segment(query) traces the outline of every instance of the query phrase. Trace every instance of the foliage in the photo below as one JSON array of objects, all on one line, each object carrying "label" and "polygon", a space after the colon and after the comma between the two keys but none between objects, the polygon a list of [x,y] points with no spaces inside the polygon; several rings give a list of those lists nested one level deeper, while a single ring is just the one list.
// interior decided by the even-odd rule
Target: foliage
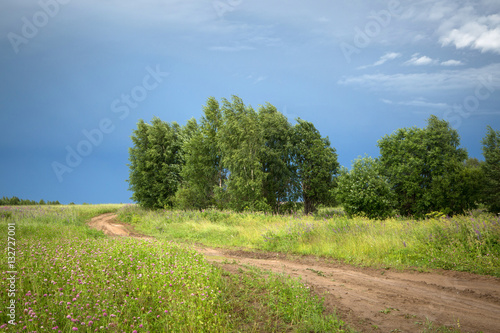
[{"label": "foliage", "polygon": [[338,168],[337,156],[328,139],[322,137],[316,128],[310,123],[299,119],[297,126],[292,126],[286,117],[268,102],[256,111],[250,106],[245,105],[240,97],[233,96],[230,102],[224,98],[220,105],[214,97],[208,98],[199,127],[194,119],[182,128],[176,123],[168,124],[155,117],[150,125],[141,120],[132,137],[134,145],[130,150],[130,166],[129,186],[133,193],[132,199],[147,208],[162,208],[175,206],[180,209],[205,209],[213,207],[238,211],[260,211],[278,213],[288,212],[300,206],[299,200],[303,201],[306,214],[314,211],[319,204],[331,204],[333,198],[330,194]]},{"label": "foliage", "polygon": [[182,209],[202,209],[215,205],[215,196],[214,187],[222,187],[226,177],[222,165],[220,148],[217,145],[217,136],[220,130],[222,114],[218,103],[216,99],[211,97],[204,108],[204,115],[201,120],[197,131],[193,133],[190,139],[184,142],[183,150],[185,153],[185,164],[181,172],[182,179],[181,186],[176,195],[176,206]]},{"label": "foliage", "polygon": [[487,130],[488,130],[486,137],[482,141],[483,146],[482,148],[485,161],[481,166],[484,174],[483,201],[488,207],[491,212],[500,213],[500,131],[495,131],[492,127],[488,126]]},{"label": "foliage", "polygon": [[222,155],[222,163],[228,170],[228,178],[223,189],[227,191],[226,198],[229,202],[229,208],[239,211],[246,209],[255,210],[260,210],[258,206],[264,204],[262,198],[262,186],[264,175],[261,167],[260,152],[263,142],[260,132],[258,115],[251,106],[245,106],[242,100],[238,96],[233,96],[232,101],[223,99],[222,112],[222,120],[223,124],[220,130],[217,143]]},{"label": "foliage", "polygon": [[389,180],[396,195],[396,207],[402,214],[422,216],[430,211],[442,211],[448,214],[458,214],[475,207],[475,196],[469,197],[467,192],[474,178],[464,164],[467,158],[467,153],[465,149],[459,148],[460,142],[458,132],[450,127],[449,123],[432,115],[428,120],[427,127],[423,129],[415,128],[403,128],[390,135],[385,136],[377,143],[380,149],[382,169]]},{"label": "foliage", "polygon": [[304,214],[314,213],[318,204],[322,203],[327,204],[331,203],[333,199],[331,192],[335,185],[335,177],[339,169],[339,165],[335,149],[330,147],[329,137],[323,138],[313,124],[298,118],[297,123],[294,127],[293,140],[293,146],[294,152],[293,157],[295,165],[297,169],[297,175],[300,185],[298,192],[304,204]]},{"label": "foliage", "polygon": [[341,169],[340,175],[337,180],[337,188],[335,192],[337,199],[342,205],[347,213],[351,216],[363,214],[370,218],[387,218],[393,214],[394,200],[395,198],[388,180],[382,173],[380,162],[376,159],[369,157],[357,158],[353,163],[352,169],[350,171],[345,168]]},{"label": "foliage", "polygon": [[14,196],[10,198],[3,196],[0,200],[0,205],[8,205],[12,206],[17,205],[60,205],[60,202],[56,200],[57,201],[46,201],[42,199],[38,202],[33,200],[25,199],[19,199],[18,197]]},{"label": "foliage", "polygon": [[263,144],[261,150],[261,165],[264,175],[262,187],[262,194],[266,203],[272,209],[273,213],[282,213],[293,207],[289,207],[297,200],[298,177],[294,161],[292,137],[293,135],[293,129],[286,117],[282,114],[271,104],[267,103],[266,105],[259,108],[258,116],[259,116],[260,135],[263,139]]},{"label": "foliage", "polygon": [[130,190],[133,191],[132,199],[147,208],[160,208],[173,205],[173,199],[178,187],[181,177],[180,173],[184,162],[184,158],[182,150],[184,136],[183,130],[175,121],[171,124],[164,122],[155,117],[149,125],[140,119],[137,128],[132,135],[133,147],[129,149],[129,165],[130,173],[128,181]]}]

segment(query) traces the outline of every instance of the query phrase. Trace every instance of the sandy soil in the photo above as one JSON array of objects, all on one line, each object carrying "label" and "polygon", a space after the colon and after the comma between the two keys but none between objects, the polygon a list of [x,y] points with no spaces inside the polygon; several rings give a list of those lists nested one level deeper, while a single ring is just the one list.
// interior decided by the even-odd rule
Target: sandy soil
[{"label": "sandy soil", "polygon": [[[412,271],[400,271],[353,267],[330,260],[308,256],[293,256],[274,253],[227,250],[196,246],[195,249],[204,254],[209,261],[216,262],[223,268],[233,272],[237,271],[238,265],[228,263],[236,261],[239,265],[251,265],[267,270],[301,278],[316,293],[324,297],[326,309],[330,312],[336,311],[342,319],[352,327],[362,332],[419,332],[423,330],[428,319],[436,325],[442,325],[457,328],[467,332],[500,332],[500,279],[492,277],[452,271],[435,271],[428,273]],[[112,236],[146,237],[134,232],[132,227],[120,223],[114,214],[104,214],[91,220],[88,225]]]}]

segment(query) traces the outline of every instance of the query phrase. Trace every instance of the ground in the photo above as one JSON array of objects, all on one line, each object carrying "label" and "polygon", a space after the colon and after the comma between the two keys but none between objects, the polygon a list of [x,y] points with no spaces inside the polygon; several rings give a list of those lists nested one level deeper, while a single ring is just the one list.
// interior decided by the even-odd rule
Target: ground
[{"label": "ground", "polygon": [[[352,327],[362,332],[410,332],[421,331],[429,320],[436,326],[448,326],[471,332],[500,332],[500,279],[461,272],[435,270],[431,272],[403,271],[355,267],[328,259],[309,256],[293,256],[276,253],[210,248],[197,244],[194,249],[204,254],[208,260],[231,272],[237,273],[240,268],[248,265],[300,278],[317,294],[324,297],[326,311],[335,312]],[[119,222],[115,214],[109,213],[94,218],[88,223],[91,227],[101,230],[108,236],[117,236],[146,237],[133,231],[132,227]]]}]

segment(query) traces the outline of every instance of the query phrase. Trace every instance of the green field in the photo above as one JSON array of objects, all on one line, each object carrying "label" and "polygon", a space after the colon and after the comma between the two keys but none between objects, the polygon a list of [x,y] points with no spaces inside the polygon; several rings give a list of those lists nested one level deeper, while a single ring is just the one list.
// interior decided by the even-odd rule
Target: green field
[{"label": "green field", "polygon": [[421,220],[397,217],[380,221],[363,218],[348,218],[341,209],[322,209],[312,217],[299,214],[280,216],[261,213],[238,213],[213,210],[197,211],[145,210],[133,205],[129,205],[119,210],[119,220],[130,223],[140,232],[154,236],[159,239],[201,243],[209,246],[228,247],[237,247],[295,254],[306,254],[336,259],[351,264],[363,266],[424,270],[441,268],[451,270],[463,271],[500,277],[500,217],[485,213],[477,212],[452,218],[436,216]]},{"label": "green field", "polygon": [[[298,280],[253,269],[236,275],[228,273],[209,263],[201,255],[163,237],[152,240],[105,237],[103,233],[88,228],[85,223],[92,217],[103,213],[119,211],[122,216],[132,221],[147,220],[148,212],[120,205],[86,205],[82,206],[50,206],[0,207],[0,230],[3,230],[5,254],[9,251],[15,251],[15,261],[9,268],[9,255],[4,255],[0,261],[2,269],[2,284],[0,322],[0,331],[11,332],[169,332],[281,332],[285,331],[304,332],[342,332],[347,330],[342,322],[333,315],[324,314],[322,301],[313,296],[308,288]],[[9,271],[17,271],[14,291],[10,291]],[[9,306],[15,299],[15,321],[11,321]],[[174,218],[176,213],[165,213],[164,218]],[[187,217],[179,212],[179,222]]]}]

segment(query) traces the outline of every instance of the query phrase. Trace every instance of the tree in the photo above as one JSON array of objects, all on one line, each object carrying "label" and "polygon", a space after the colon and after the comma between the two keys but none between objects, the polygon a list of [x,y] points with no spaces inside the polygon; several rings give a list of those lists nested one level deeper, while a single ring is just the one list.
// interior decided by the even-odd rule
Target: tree
[{"label": "tree", "polygon": [[132,199],[147,208],[163,208],[167,206],[172,206],[174,197],[181,179],[180,174],[183,165],[182,140],[182,131],[180,126],[174,122],[171,124],[164,122],[155,117],[152,121],[151,125],[147,124],[141,119],[138,124],[138,128],[133,132],[132,139],[134,146],[129,149],[129,165],[130,173],[128,181],[129,183],[129,189],[133,191]]},{"label": "tree", "polygon": [[482,191],[483,201],[490,211],[496,213],[500,213],[500,131],[495,131],[492,127],[488,126],[487,129],[487,133],[485,137],[482,141],[482,145],[483,155],[485,159],[484,164],[481,165],[484,174],[483,193]]},{"label": "tree", "polygon": [[380,159],[384,173],[388,178],[397,197],[397,208],[403,215],[416,215],[420,216],[433,211],[441,211],[445,213],[460,213],[474,205],[473,198],[467,198],[462,181],[466,175],[464,162],[467,158],[467,153],[465,149],[459,148],[460,142],[458,132],[450,127],[448,122],[439,119],[435,116],[431,116],[428,120],[427,127],[423,129],[415,128],[403,128],[390,135],[384,136],[378,143],[381,155]]},{"label": "tree", "polygon": [[14,196],[11,199],[10,197],[9,204],[10,205],[19,205],[21,204],[21,200],[18,197]]},{"label": "tree", "polygon": [[227,170],[228,178],[223,189],[218,195],[219,200],[223,200],[229,203],[230,208],[240,211],[245,209],[266,210],[265,203],[262,197],[262,183],[264,175],[261,168],[260,155],[263,139],[260,135],[260,131],[258,119],[258,115],[251,106],[245,106],[239,97],[233,96],[231,102],[223,98],[222,113],[222,125],[217,137],[217,143],[221,153],[221,162]]},{"label": "tree", "polygon": [[297,126],[292,126],[284,115],[268,102],[256,112],[251,106],[246,106],[239,97],[233,96],[231,100],[222,99],[221,106],[214,97],[208,99],[200,125],[193,118],[182,128],[176,123],[166,123],[155,117],[149,125],[141,120],[132,136],[133,146],[130,150],[130,165],[129,187],[133,192],[132,199],[146,207],[161,208],[174,205],[185,209],[215,207],[222,209],[270,211],[277,213],[296,203],[301,198],[306,207],[306,213],[313,212],[318,204],[331,203],[330,191],[334,185],[334,178],[338,168],[337,156],[328,139],[321,136],[311,123],[299,120]]},{"label": "tree", "polygon": [[284,115],[277,111],[276,107],[268,103],[264,106],[261,106],[258,111],[260,131],[260,135],[263,139],[263,144],[261,149],[260,158],[264,175],[262,187],[262,194],[267,203],[274,213],[278,213],[290,205],[288,203],[296,201],[297,197],[296,194],[297,180],[295,167],[293,166],[292,126]]},{"label": "tree", "polygon": [[335,185],[335,177],[338,172],[339,166],[335,149],[331,147],[328,137],[323,138],[313,124],[299,118],[293,129],[293,140],[294,152],[293,157],[297,172],[297,175],[300,186],[297,190],[304,204],[304,214],[314,213],[318,204],[328,204],[332,202],[333,197],[331,191]]},{"label": "tree", "polygon": [[189,208],[202,209],[216,204],[215,199],[214,188],[221,188],[226,177],[221,164],[221,154],[220,149],[217,144],[217,137],[221,124],[221,113],[219,104],[215,98],[210,97],[204,107],[204,115],[197,130],[192,135],[189,140],[185,141],[183,149],[185,153],[185,165],[182,172],[182,185],[176,196],[176,203],[180,208],[189,209]]},{"label": "tree", "polygon": [[379,218],[381,219],[389,217],[393,212],[395,201],[395,197],[388,179],[382,174],[381,163],[376,159],[369,157],[359,158],[353,162],[352,168],[350,171],[345,168],[341,168],[340,175],[337,179],[337,186],[335,192],[338,200],[344,208],[347,214],[351,216],[362,213],[371,218]]}]

